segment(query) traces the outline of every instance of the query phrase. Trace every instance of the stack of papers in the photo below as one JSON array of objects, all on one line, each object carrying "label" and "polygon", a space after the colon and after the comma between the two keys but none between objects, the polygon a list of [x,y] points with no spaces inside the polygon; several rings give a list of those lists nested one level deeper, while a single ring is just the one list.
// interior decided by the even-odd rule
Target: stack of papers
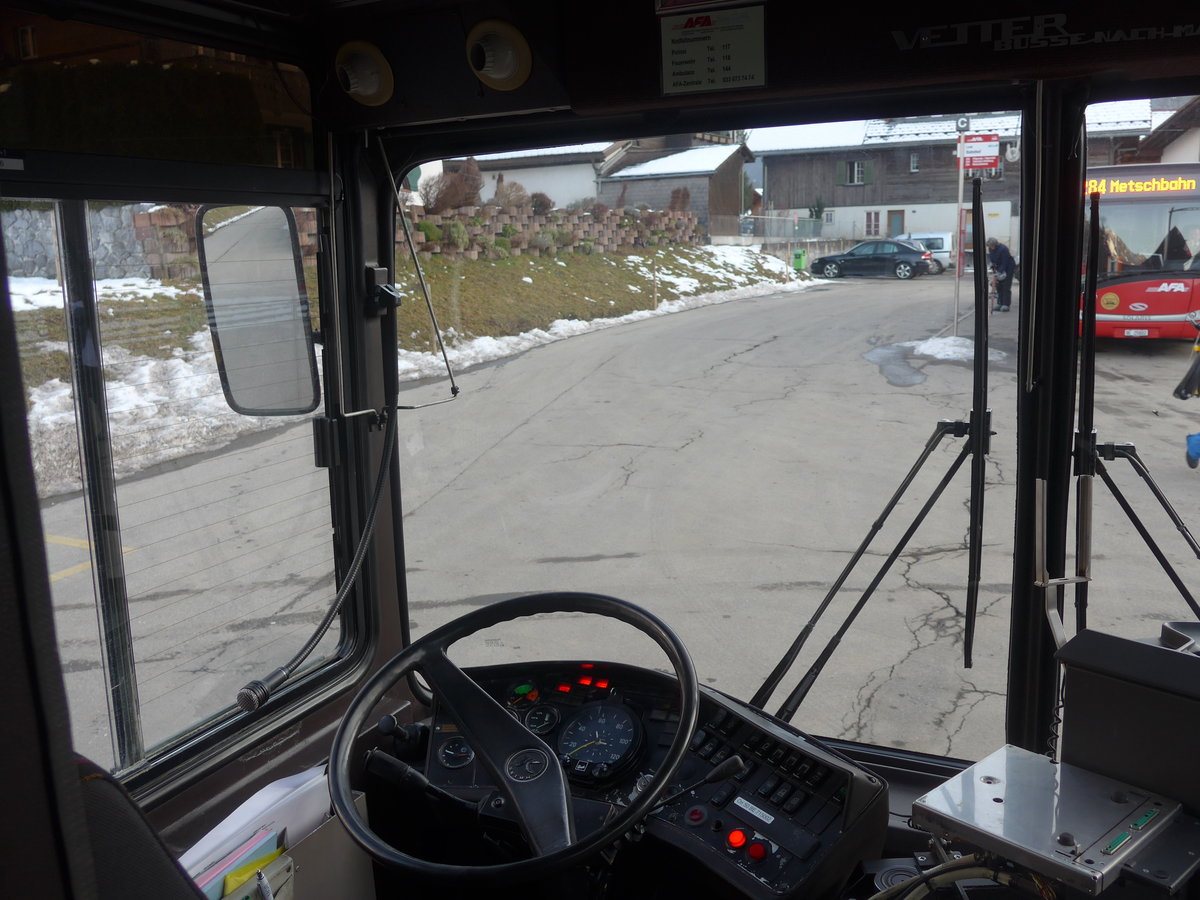
[{"label": "stack of papers", "polygon": [[[219,900],[226,895],[226,878],[232,873],[248,868],[250,876],[261,866],[278,856],[282,849],[280,834],[272,830],[262,829],[195,877],[196,884],[209,900]],[[245,878],[228,888],[230,892],[246,880]]]},{"label": "stack of papers", "polygon": [[241,805],[221,823],[181,856],[179,861],[209,900],[217,900],[235,894],[240,897],[247,881],[279,857],[287,843],[296,843],[308,835],[328,817],[330,804],[324,767],[316,767],[266,786]]}]

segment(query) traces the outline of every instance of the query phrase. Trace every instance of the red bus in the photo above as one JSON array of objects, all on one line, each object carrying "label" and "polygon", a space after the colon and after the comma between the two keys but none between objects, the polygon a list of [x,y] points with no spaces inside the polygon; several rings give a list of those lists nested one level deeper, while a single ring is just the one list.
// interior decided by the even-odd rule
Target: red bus
[{"label": "red bus", "polygon": [[1096,297],[1096,333],[1098,337],[1137,338],[1194,338],[1197,333],[1188,314],[1200,308],[1200,206],[1200,163],[1107,166],[1090,168],[1085,186],[1087,195],[1099,191],[1102,238]]}]

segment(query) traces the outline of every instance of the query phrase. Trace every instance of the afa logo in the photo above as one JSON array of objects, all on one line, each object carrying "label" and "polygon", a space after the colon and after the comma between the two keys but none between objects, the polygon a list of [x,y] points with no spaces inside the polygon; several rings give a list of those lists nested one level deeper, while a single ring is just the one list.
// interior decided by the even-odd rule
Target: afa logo
[{"label": "afa logo", "polygon": [[690,16],[683,26],[684,30],[699,27],[710,27],[714,24],[710,15]]},{"label": "afa logo", "polygon": [[1188,292],[1188,288],[1186,284],[1181,282],[1162,282],[1158,286],[1146,288],[1146,292],[1160,293],[1184,293]]}]

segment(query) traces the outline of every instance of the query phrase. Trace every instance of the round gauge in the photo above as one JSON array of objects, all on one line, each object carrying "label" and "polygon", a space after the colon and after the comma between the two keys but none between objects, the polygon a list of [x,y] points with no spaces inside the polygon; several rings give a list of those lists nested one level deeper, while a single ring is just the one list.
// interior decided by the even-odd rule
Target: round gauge
[{"label": "round gauge", "polygon": [[509,778],[518,782],[529,782],[538,778],[547,770],[550,761],[546,752],[540,749],[532,748],[518,751],[509,758],[506,763],[506,772]]},{"label": "round gauge", "polygon": [[564,725],[558,740],[559,754],[568,762],[598,763],[614,767],[629,759],[637,748],[640,736],[639,726],[632,714],[625,707],[604,703],[598,703],[581,708],[577,714]]},{"label": "round gauge", "polygon": [[535,703],[539,700],[540,693],[537,685],[530,681],[515,683],[510,687],[506,703],[510,707],[526,707]]},{"label": "round gauge", "polygon": [[450,769],[462,768],[474,760],[474,753],[463,737],[458,736],[447,738],[439,747],[437,755],[439,763],[445,768]]},{"label": "round gauge", "polygon": [[544,735],[553,729],[561,719],[556,707],[549,705],[543,704],[531,708],[525,715],[524,723],[531,732],[538,735]]}]

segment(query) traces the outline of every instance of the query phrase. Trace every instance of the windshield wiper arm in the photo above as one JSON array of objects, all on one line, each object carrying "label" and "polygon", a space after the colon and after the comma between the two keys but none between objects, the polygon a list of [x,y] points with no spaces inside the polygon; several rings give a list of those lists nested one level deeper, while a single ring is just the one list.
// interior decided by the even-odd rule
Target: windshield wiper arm
[{"label": "windshield wiper arm", "polygon": [[766,704],[792,666],[808,638],[845,582],[885,523],[892,512],[930,456],[946,436],[963,437],[968,433],[968,425],[960,421],[939,420],[917,459],[831,587],[807,623],[750,701],[756,708],[765,709]]},{"label": "windshield wiper arm", "polygon": [[[981,565],[985,460],[990,444],[990,410],[986,409],[988,352],[987,345],[987,317],[989,310],[984,266],[975,265],[974,353],[972,409],[969,422],[943,420],[938,423],[919,457],[807,623],[750,701],[753,706],[762,710],[793,664],[814,628],[897,504],[932,452],[946,435],[969,438],[950,467],[843,623],[781,707],[776,716],[786,722],[794,715],[842,638],[969,454],[973,454],[968,533],[968,578],[964,634],[964,665],[970,669]],[[985,247],[981,179],[975,179],[973,185],[973,242],[976,247]]]}]

